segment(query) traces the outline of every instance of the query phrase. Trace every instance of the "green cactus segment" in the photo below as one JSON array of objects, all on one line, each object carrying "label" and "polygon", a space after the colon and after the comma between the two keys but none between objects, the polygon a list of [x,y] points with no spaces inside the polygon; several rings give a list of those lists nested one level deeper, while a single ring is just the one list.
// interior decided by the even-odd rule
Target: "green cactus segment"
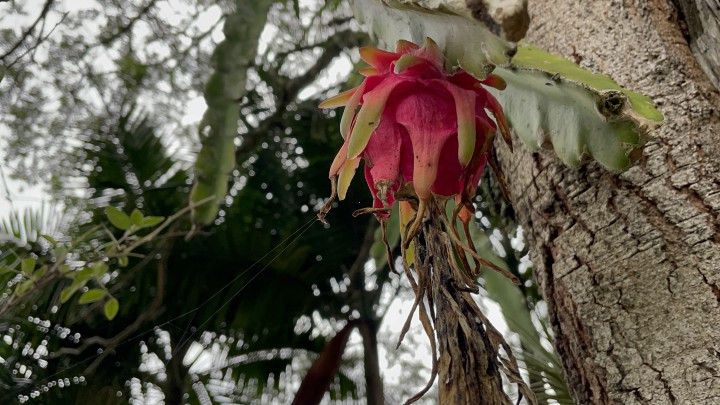
[{"label": "green cactus segment", "polygon": [[354,0],[355,16],[374,36],[381,47],[392,49],[398,40],[407,40],[417,43],[424,43],[426,37],[433,39],[443,50],[448,70],[459,67],[484,80],[491,71],[507,81],[507,88],[502,91],[489,89],[499,100],[516,133],[524,143],[534,149],[550,145],[562,161],[576,167],[585,157],[591,157],[612,171],[623,171],[629,167],[647,138],[648,132],[663,120],[662,114],[655,108],[650,98],[622,88],[608,76],[592,73],[563,58],[527,45],[520,46],[510,62],[511,45],[493,34],[476,22],[461,16],[400,3],[396,0]]},{"label": "green cactus segment", "polygon": [[398,40],[408,40],[418,44],[424,43],[426,37],[432,38],[444,52],[448,67],[459,66],[479,78],[485,78],[492,70],[493,65],[509,63],[508,52],[511,48],[510,44],[493,34],[480,24],[465,17],[421,8],[406,4],[402,4],[396,0],[355,0],[353,4],[356,17],[378,41],[381,48],[393,50]]},{"label": "green cactus segment", "polygon": [[554,75],[559,75],[563,78],[580,84],[597,91],[604,91],[611,90],[618,91],[626,96],[634,113],[643,118],[653,122],[660,123],[663,119],[662,114],[656,109],[652,100],[648,97],[623,88],[607,75],[593,73],[560,56],[549,53],[531,45],[522,45],[512,59],[512,64],[518,67],[541,70]]},{"label": "green cactus segment", "polygon": [[227,190],[229,174],[235,165],[235,150],[234,141],[237,135],[239,114],[239,101],[246,93],[247,68],[256,56],[258,39],[265,25],[267,14],[274,1],[264,0],[252,1],[236,0],[236,9],[234,13],[227,16],[223,29],[225,38],[215,49],[211,62],[214,70],[205,87],[204,97],[208,107],[200,123],[199,132],[202,146],[195,164],[195,182],[189,199],[192,205],[213,197],[211,201],[194,207],[192,212],[193,222],[200,224],[207,224],[213,221]]},{"label": "green cactus segment", "polygon": [[507,88],[502,91],[490,90],[499,100],[513,128],[522,141],[532,149],[551,146],[562,161],[571,166],[576,166],[587,156],[595,159],[607,169],[618,172],[628,168],[647,139],[648,132],[662,120],[662,116],[655,108],[649,98],[624,89],[607,76],[592,74],[567,60],[532,47],[521,47],[510,64],[493,71],[507,82]]}]

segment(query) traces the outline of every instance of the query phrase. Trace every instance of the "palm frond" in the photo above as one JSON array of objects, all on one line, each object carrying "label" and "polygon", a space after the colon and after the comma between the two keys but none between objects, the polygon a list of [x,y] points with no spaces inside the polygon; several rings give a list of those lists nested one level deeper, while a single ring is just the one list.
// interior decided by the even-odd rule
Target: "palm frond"
[{"label": "palm frond", "polygon": [[60,232],[64,222],[63,220],[64,216],[63,211],[56,205],[48,204],[44,204],[37,208],[33,207],[27,207],[22,210],[11,210],[5,218],[0,219],[0,243],[7,242],[11,242],[19,246],[37,242],[44,235],[51,235],[55,236]]}]

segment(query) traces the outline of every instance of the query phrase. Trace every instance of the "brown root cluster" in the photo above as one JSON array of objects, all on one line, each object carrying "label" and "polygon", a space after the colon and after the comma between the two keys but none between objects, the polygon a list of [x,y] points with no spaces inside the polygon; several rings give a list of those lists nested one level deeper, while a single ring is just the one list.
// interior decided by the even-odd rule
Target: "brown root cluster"
[{"label": "brown root cluster", "polygon": [[[518,404],[523,397],[531,404],[537,403],[534,393],[522,379],[517,362],[507,342],[482,312],[472,295],[480,292],[477,281],[484,267],[498,272],[517,284],[519,280],[512,273],[482,257],[477,251],[469,230],[472,216],[459,215],[465,204],[458,204],[450,216],[445,213],[448,199],[433,197],[421,208],[418,200],[409,195],[401,200],[414,216],[405,223],[401,220],[403,270],[415,294],[415,299],[397,342],[398,348],[410,327],[416,312],[431,345],[432,357],[431,377],[425,386],[404,403],[414,403],[430,390],[439,374],[443,380],[439,383],[441,403],[462,404],[505,404],[511,402],[503,390],[501,374],[512,384],[516,384],[519,395]],[[392,250],[386,238],[386,223],[381,221],[389,266],[394,273]],[[353,216],[390,210],[388,208],[369,208],[356,211]],[[321,220],[330,209],[333,199],[330,199],[318,214]],[[414,253],[408,254],[410,248]]]}]

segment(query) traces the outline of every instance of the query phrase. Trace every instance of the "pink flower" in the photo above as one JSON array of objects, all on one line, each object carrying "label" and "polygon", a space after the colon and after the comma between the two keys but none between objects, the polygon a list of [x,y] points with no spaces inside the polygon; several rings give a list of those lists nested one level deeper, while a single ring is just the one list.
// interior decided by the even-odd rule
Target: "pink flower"
[{"label": "pink flower", "polygon": [[[330,168],[330,178],[337,181],[337,194],[343,200],[360,161],[364,161],[365,178],[374,199],[374,207],[380,209],[392,207],[399,189],[412,190],[419,200],[418,214],[422,215],[427,202],[432,196],[453,197],[466,206],[474,195],[485,166],[497,125],[508,142],[509,136],[506,121],[499,104],[483,85],[504,89],[505,82],[493,74],[481,82],[461,69],[451,74],[444,70],[443,56],[437,45],[429,37],[422,48],[407,41],[399,41],[395,53],[367,47],[360,50],[361,58],[371,66],[360,71],[365,77],[361,85],[329,99],[320,105],[324,108],[346,106],[341,121],[341,133],[345,141]],[[375,213],[381,220],[387,218],[388,210],[379,210]],[[494,116],[494,122],[488,115],[487,110]]]}]

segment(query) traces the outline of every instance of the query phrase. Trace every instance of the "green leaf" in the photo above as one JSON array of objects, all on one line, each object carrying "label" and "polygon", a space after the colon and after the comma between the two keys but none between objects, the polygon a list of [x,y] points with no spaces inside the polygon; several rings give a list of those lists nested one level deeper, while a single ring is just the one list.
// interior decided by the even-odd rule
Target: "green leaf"
[{"label": "green leaf", "polygon": [[0,275],[2,275],[8,273],[16,272],[15,270],[7,266],[2,265],[4,266],[0,266]]},{"label": "green leaf", "polygon": [[82,282],[75,281],[69,286],[63,289],[60,294],[60,302],[64,304],[65,303],[70,299],[75,292],[85,284],[86,283]]},{"label": "green leaf", "polygon": [[411,41],[417,44],[422,44],[427,36],[432,38],[444,52],[448,67],[459,66],[478,77],[483,78],[492,71],[492,66],[509,62],[509,52],[512,48],[510,44],[492,33],[481,24],[462,16],[402,4],[396,0],[355,0],[353,4],[355,16],[377,40],[380,46],[386,49],[394,49],[396,42],[401,39]]},{"label": "green leaf", "polygon": [[56,239],[49,235],[44,234],[40,237],[44,239],[54,247],[58,242]]},{"label": "green leaf", "polygon": [[65,264],[63,264],[59,266],[59,272],[64,275],[72,271],[72,269],[69,265]]},{"label": "green leaf", "polygon": [[77,282],[84,283],[93,278],[95,274],[95,270],[91,266],[75,272],[69,274],[68,277],[72,278]]},{"label": "green leaf", "polygon": [[144,217],[140,224],[140,227],[143,228],[153,227],[161,223],[165,220],[165,217],[161,216],[146,216],[148,217]]},{"label": "green leaf", "polygon": [[116,259],[118,260],[118,265],[123,268],[127,266],[129,262],[127,254],[122,256],[120,256]]},{"label": "green leaf", "polygon": [[47,265],[43,265],[34,272],[32,276],[33,280],[38,280],[44,276],[47,273],[48,267]]},{"label": "green leaf", "polygon": [[105,208],[105,213],[108,219],[112,225],[121,230],[127,230],[131,225],[131,220],[129,216],[115,207],[109,206]]},{"label": "green leaf", "polygon": [[90,269],[91,267],[92,275],[95,277],[100,277],[107,273],[109,269],[107,264],[103,262],[96,262],[92,264],[91,263]]},{"label": "green leaf", "polygon": [[102,289],[97,288],[95,289],[91,289],[82,294],[78,300],[78,304],[85,304],[95,302],[100,300],[106,296],[107,292]]},{"label": "green leaf", "polygon": [[19,283],[15,290],[15,294],[19,296],[23,295],[30,291],[34,285],[34,281],[32,280],[26,280],[20,283]]},{"label": "green leaf", "polygon": [[67,248],[66,248],[62,246],[58,246],[53,250],[53,254],[54,254],[56,260],[60,262],[64,261],[66,257],[68,252]]},{"label": "green leaf", "polygon": [[34,258],[26,258],[22,260],[21,265],[21,270],[24,275],[28,276],[32,275],[33,272],[35,267],[36,261]]},{"label": "green leaf", "polygon": [[300,16],[300,13],[299,0],[292,0],[293,11],[297,19],[298,18],[299,20]]},{"label": "green leaf", "polygon": [[139,211],[136,207],[131,213],[130,218],[131,224],[138,227],[140,226],[142,222],[144,217],[141,211]]},{"label": "green leaf", "polygon": [[104,308],[104,313],[107,319],[110,320],[115,319],[113,318],[117,315],[119,308],[119,304],[118,300],[114,298],[111,298],[105,303]]}]

